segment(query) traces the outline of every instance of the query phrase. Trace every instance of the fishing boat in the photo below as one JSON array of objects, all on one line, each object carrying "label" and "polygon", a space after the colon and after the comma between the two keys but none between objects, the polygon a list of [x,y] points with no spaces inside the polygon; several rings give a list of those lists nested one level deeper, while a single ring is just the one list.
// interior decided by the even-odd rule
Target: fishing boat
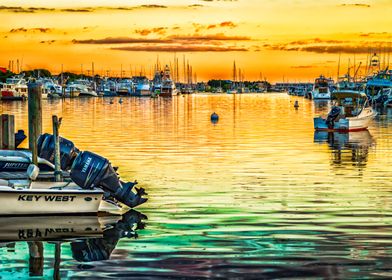
[{"label": "fishing boat", "polygon": [[[60,183],[30,182],[37,179],[40,169],[31,162],[31,154],[27,151],[22,152],[14,151],[0,151],[0,157],[6,172],[21,171],[27,164],[26,177],[31,180],[2,180],[0,186],[0,215],[52,214],[59,213],[63,214],[84,213],[98,213],[103,194],[107,203],[101,207],[110,208],[108,204],[122,204],[128,207],[133,208],[147,201],[144,189],[135,187],[138,182],[124,182],[120,180],[115,170],[107,159],[88,151],[80,152],[70,140],[60,138],[60,159],[61,170],[70,172],[70,180]],[[42,134],[38,140],[38,154],[43,164],[52,168],[54,159],[54,136],[49,134]]]},{"label": "fishing boat", "polygon": [[98,88],[98,92],[100,95],[107,96],[117,96],[117,84],[116,82],[105,77],[101,82]]},{"label": "fishing boat", "polygon": [[384,104],[389,103],[392,99],[391,93],[392,87],[392,70],[383,70],[385,71],[380,71],[368,80],[366,84],[366,93],[369,99],[372,104]]},{"label": "fishing boat", "polygon": [[156,71],[156,72],[154,76],[152,89],[152,93],[156,96],[160,94],[161,92],[162,87],[162,83],[163,71]]},{"label": "fishing boat", "polygon": [[168,65],[166,65],[164,71],[162,79],[162,84],[160,96],[165,97],[169,97],[178,95],[178,91],[175,84],[172,79],[171,76],[170,69]]},{"label": "fishing boat", "polygon": [[7,78],[5,84],[4,82],[0,91],[0,96],[2,100],[22,100],[27,99],[27,97],[28,89],[26,80],[22,77],[18,76],[10,78]]},{"label": "fishing boat", "polygon": [[331,99],[331,86],[333,83],[334,82],[330,79],[325,78],[322,74],[320,77],[315,79],[315,81],[312,92],[312,98],[315,99]]},{"label": "fishing boat", "polygon": [[367,97],[365,93],[356,91],[347,91],[342,92],[338,91],[333,93],[332,97],[334,104],[331,110],[326,118],[320,117],[314,118],[314,126],[315,130],[336,131],[346,132],[353,131],[358,131],[367,129],[369,123],[377,114],[369,105]]},{"label": "fishing boat", "polygon": [[142,97],[145,96],[150,96],[151,94],[151,89],[149,81],[146,76],[140,76],[135,78],[137,82],[136,88],[134,94],[131,95]]},{"label": "fishing boat", "polygon": [[117,86],[117,94],[120,95],[127,96],[132,94],[134,87],[133,83],[131,79],[124,79],[120,81]]}]

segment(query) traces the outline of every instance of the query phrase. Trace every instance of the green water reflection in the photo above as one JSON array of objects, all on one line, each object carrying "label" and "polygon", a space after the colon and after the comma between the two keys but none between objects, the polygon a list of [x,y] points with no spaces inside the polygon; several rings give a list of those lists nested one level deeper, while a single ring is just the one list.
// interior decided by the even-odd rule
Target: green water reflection
[{"label": "green water reflection", "polygon": [[[62,136],[72,140],[81,149],[96,152],[110,159],[125,180],[137,179],[149,194],[149,201],[138,210],[148,217],[147,227],[139,232],[137,240],[125,238],[119,240],[109,260],[85,263],[74,260],[68,243],[62,244],[61,276],[65,278],[125,277],[130,278],[227,278],[244,277],[257,279],[290,277],[305,278],[375,279],[392,277],[392,210],[391,188],[392,160],[392,111],[388,108],[378,116],[367,132],[345,135],[319,135],[314,133],[312,120],[315,115],[324,114],[329,110],[329,103],[317,103],[299,98],[299,110],[293,109],[295,98],[282,94],[209,96],[201,94],[170,99],[126,98],[123,103],[110,104],[108,98],[44,101],[44,128],[49,132],[51,113],[63,116]],[[13,252],[2,246],[0,260],[1,276],[28,276],[28,260],[25,243],[17,243]],[[26,128],[27,106],[23,103],[2,103],[0,107],[1,111],[15,114],[18,128]],[[53,244],[45,244],[44,275],[53,275]],[[212,112],[217,112],[220,117],[218,124],[211,124],[209,117]]]}]

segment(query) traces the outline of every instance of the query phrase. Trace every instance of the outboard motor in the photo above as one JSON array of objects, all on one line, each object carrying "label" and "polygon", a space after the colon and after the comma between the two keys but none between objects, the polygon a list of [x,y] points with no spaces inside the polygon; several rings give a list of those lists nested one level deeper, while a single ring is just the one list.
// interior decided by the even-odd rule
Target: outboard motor
[{"label": "outboard motor", "polygon": [[132,208],[137,206],[147,201],[148,199],[141,197],[146,194],[144,188],[133,188],[138,182],[129,182],[127,183],[120,181],[114,169],[108,160],[98,155],[91,152],[86,151],[79,154],[74,161],[71,170],[71,179],[82,188],[87,189],[92,189],[96,187],[102,188],[104,191],[108,192],[118,201]]},{"label": "outboard motor", "polygon": [[[144,188],[133,188],[138,182],[121,182],[115,170],[108,160],[96,154],[87,151],[81,152],[75,147],[74,143],[66,139],[60,137],[60,147],[61,169],[65,171],[70,170],[71,179],[80,187],[86,189],[100,188],[109,193],[109,197],[113,197],[118,201],[132,208],[137,206],[147,201],[147,199],[141,196],[146,195]],[[54,140],[54,136],[49,134],[42,134],[38,140],[38,156],[54,163],[55,145]]]},{"label": "outboard motor", "polygon": [[337,119],[341,112],[341,109],[339,107],[335,106],[334,106],[327,116],[326,123],[329,129],[333,129],[335,120]]},{"label": "outboard motor", "polygon": [[[60,137],[60,157],[61,169],[66,171],[70,169],[74,160],[77,156],[80,151],[75,147],[74,143],[64,138]],[[45,133],[39,136],[37,143],[38,149],[38,156],[45,159],[54,164],[55,146],[55,140],[53,135]]]}]

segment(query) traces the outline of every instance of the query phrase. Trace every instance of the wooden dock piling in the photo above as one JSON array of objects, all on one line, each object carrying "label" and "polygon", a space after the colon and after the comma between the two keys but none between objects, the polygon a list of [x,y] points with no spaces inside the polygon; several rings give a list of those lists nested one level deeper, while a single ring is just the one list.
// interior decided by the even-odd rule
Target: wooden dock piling
[{"label": "wooden dock piling", "polygon": [[54,173],[56,182],[61,182],[62,180],[61,160],[60,155],[60,144],[59,131],[61,123],[62,118],[59,118],[55,115],[52,116],[53,134],[55,145],[55,154],[54,158],[55,164],[55,171]]},{"label": "wooden dock piling", "polygon": [[29,133],[29,148],[32,153],[32,162],[36,165],[38,165],[38,159],[37,142],[38,138],[42,132],[42,90],[41,85],[35,82],[28,83],[28,111]]},{"label": "wooden dock piling", "polygon": [[0,116],[1,121],[0,128],[0,148],[3,149],[14,150],[15,148],[15,128],[14,115],[3,114],[1,115]]}]

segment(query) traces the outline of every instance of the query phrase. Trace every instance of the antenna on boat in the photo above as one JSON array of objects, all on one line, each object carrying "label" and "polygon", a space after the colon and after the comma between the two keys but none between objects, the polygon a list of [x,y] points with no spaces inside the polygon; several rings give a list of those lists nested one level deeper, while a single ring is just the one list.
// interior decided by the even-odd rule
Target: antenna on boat
[{"label": "antenna on boat", "polygon": [[340,71],[340,65],[341,57],[341,53],[339,53],[338,67],[337,72],[337,81],[339,79]]},{"label": "antenna on boat", "polygon": [[390,60],[390,56],[391,42],[388,43],[388,49],[387,47],[388,52],[387,61],[387,66],[389,69]]},{"label": "antenna on boat", "polygon": [[354,75],[353,79],[354,77],[354,82],[355,82],[357,74],[361,66],[362,62],[360,62],[358,67],[355,71]]}]

